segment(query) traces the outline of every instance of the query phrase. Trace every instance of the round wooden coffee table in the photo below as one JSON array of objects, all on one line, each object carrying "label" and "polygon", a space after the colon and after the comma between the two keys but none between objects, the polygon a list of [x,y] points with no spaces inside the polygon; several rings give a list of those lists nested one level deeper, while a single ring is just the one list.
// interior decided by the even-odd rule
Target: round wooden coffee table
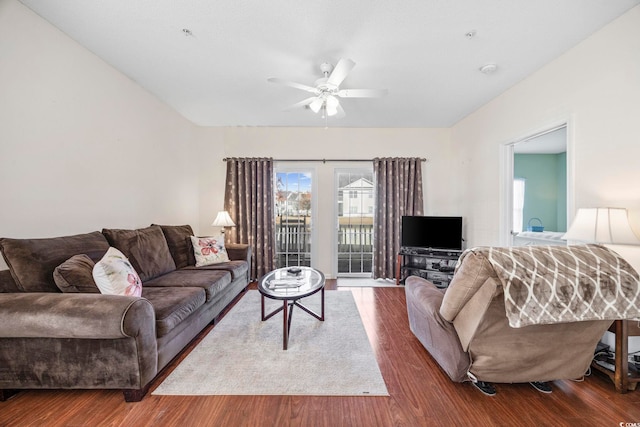
[{"label": "round wooden coffee table", "polygon": [[[283,350],[287,350],[293,310],[296,306],[320,321],[324,321],[324,296],[325,278],[323,273],[310,267],[291,267],[274,270],[262,277],[258,283],[258,289],[261,294],[261,311],[262,321],[265,321],[283,310]],[[301,304],[299,300],[314,294],[321,291],[321,313],[318,314]],[[276,300],[281,300],[284,305],[265,315],[265,297]]]}]

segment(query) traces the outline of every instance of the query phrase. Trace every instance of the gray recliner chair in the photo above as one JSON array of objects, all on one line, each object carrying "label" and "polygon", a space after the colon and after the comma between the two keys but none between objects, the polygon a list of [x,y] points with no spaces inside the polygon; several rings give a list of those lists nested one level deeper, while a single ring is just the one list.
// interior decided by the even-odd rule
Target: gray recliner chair
[{"label": "gray recliner chair", "polygon": [[[612,251],[596,244],[565,247],[481,248],[467,250],[461,257],[449,287],[444,291],[423,278],[412,276],[406,280],[406,300],[411,330],[453,382],[476,381],[502,383],[535,382],[580,378],[588,371],[597,343],[615,318],[639,317],[638,309],[618,303],[619,310],[600,306],[602,297],[615,295],[618,299],[624,299],[638,290],[638,275],[629,264]],[[576,263],[582,269],[579,277],[571,263]],[[598,265],[598,281],[591,266],[596,266],[596,257]],[[564,261],[554,263],[551,259]]]}]

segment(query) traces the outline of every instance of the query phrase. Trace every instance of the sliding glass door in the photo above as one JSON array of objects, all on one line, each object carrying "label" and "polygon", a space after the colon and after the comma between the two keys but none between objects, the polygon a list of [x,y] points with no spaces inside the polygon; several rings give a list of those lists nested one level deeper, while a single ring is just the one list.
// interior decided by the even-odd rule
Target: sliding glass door
[{"label": "sliding glass door", "polygon": [[353,169],[345,170],[337,169],[335,173],[337,216],[336,220],[337,262],[338,269],[337,273],[339,277],[370,277],[372,272],[373,246],[374,204],[375,200],[373,178],[373,173],[371,169]]},{"label": "sliding glass door", "polygon": [[276,232],[276,268],[295,266],[312,266],[312,231],[314,214],[313,209],[313,175],[311,171],[305,170],[283,170],[276,168],[276,194],[275,206],[276,222],[275,226]]}]

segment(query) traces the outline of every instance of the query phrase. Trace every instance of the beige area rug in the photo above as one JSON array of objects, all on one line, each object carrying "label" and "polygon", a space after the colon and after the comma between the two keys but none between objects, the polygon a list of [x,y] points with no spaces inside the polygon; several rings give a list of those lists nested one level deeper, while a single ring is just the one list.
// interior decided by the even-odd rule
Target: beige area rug
[{"label": "beige area rug", "polygon": [[[348,291],[325,291],[325,322],[318,321],[298,308],[294,309],[288,350],[282,350],[283,317],[281,312],[265,322],[260,320],[260,294],[255,290],[250,290],[163,382],[152,394],[157,395],[310,395],[333,396],[387,396],[388,392],[374,355],[352,294]],[[319,313],[320,293],[302,300],[303,304]],[[267,299],[268,309],[277,307],[281,302]]]}]

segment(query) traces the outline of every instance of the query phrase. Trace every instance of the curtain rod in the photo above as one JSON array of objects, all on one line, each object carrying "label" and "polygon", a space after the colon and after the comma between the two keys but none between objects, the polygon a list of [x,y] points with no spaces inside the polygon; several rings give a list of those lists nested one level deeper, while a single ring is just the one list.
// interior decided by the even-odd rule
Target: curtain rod
[{"label": "curtain rod", "polygon": [[[320,162],[324,163],[329,162],[373,162],[375,159],[273,159],[274,162]],[[428,160],[425,158],[420,158],[421,162],[425,162]],[[231,159],[228,158],[223,158],[223,161],[227,161]]]}]

